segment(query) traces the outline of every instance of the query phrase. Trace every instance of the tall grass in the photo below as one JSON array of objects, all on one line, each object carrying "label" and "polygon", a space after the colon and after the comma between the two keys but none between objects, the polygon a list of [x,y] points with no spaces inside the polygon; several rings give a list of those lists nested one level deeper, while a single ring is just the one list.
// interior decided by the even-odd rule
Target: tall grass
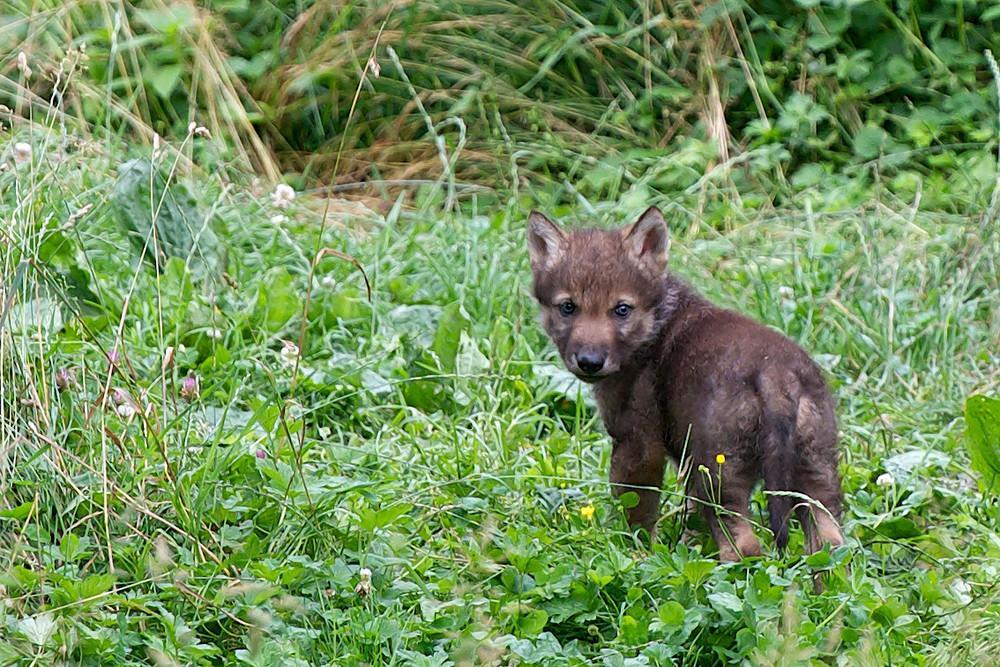
[{"label": "tall grass", "polygon": [[[387,187],[440,176],[442,168],[436,134],[453,150],[463,135],[451,119],[463,118],[466,135],[455,169],[461,181],[512,186],[517,180],[571,182],[595,198],[647,174],[662,189],[691,185],[713,168],[738,187],[808,185],[846,165],[891,177],[889,187],[909,194],[914,180],[948,164],[975,176],[992,111],[982,48],[999,49],[996,12],[982,4],[912,2],[902,16],[888,0],[861,3],[731,2],[629,3],[478,0],[474,2],[353,2],[343,3],[149,2],[12,0],[0,35],[5,63],[21,49],[41,62],[52,62],[72,44],[87,43],[89,76],[78,78],[66,101],[77,114],[151,141],[153,132],[178,135],[194,120],[232,141],[221,162],[236,160],[274,181],[279,171],[299,173],[308,183],[323,182],[383,195]],[[353,123],[346,123],[353,96],[380,29],[382,47],[375,52],[383,74],[364,83],[366,109]],[[0,95],[12,100],[20,82],[10,65]],[[44,105],[48,77],[35,77],[33,101]],[[400,67],[388,62],[388,48],[399,54]],[[664,165],[685,162],[683,173]],[[344,168],[332,175],[334,160]]]},{"label": "tall grass", "polygon": [[[792,68],[758,40],[793,30],[756,21],[788,6],[640,5],[510,3],[250,5],[19,1],[6,5],[4,103],[0,182],[0,660],[6,664],[629,664],[915,664],[988,664],[997,650],[997,505],[978,491],[965,448],[961,407],[966,395],[997,390],[1000,234],[989,201],[997,180],[995,107],[981,124],[978,108],[949,131],[979,143],[959,149],[938,138],[912,150],[888,149],[888,135],[851,143],[850,104],[823,118],[799,97],[797,125],[776,110]],[[631,536],[605,482],[609,448],[585,391],[562,373],[540,329],[527,288],[522,217],[528,202],[568,216],[611,225],[659,202],[672,221],[672,268],[713,298],[787,332],[818,357],[839,397],[850,548],[803,558],[798,530],[787,553],[724,567],[711,560],[715,546],[700,533],[683,540],[684,497],[673,472],[665,482],[663,543],[649,550]],[[932,7],[926,16],[884,20],[905,36],[934,20],[978,49],[981,27]],[[283,169],[301,170],[290,182],[324,183],[335,172],[340,189],[271,198],[272,182]],[[817,100],[841,100],[831,74],[807,69],[794,83]],[[985,100],[977,59],[958,82]],[[783,134],[777,144],[746,139],[756,121]],[[827,7],[790,12],[789,22],[837,18]],[[808,48],[839,57],[856,37],[847,27],[833,53],[814,40]],[[371,296],[355,267],[325,247],[356,258],[371,281]],[[936,57],[906,38],[937,78]],[[136,165],[156,165],[145,180],[128,181]],[[826,593],[811,593],[812,576],[827,574]],[[173,89],[163,68],[183,63]],[[381,27],[385,46],[366,60]],[[885,119],[901,117],[889,94]],[[364,187],[362,203],[339,198]]]}]

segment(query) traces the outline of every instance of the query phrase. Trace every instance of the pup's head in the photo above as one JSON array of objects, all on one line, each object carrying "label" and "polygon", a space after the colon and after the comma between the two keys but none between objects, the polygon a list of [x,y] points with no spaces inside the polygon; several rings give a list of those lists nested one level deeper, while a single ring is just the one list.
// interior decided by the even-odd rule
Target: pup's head
[{"label": "pup's head", "polygon": [[615,374],[628,364],[633,355],[656,335],[661,327],[668,239],[666,224],[659,210],[652,206],[631,226],[615,230],[588,229],[566,232],[539,212],[533,211],[529,217],[528,243],[534,280],[534,293],[541,307],[544,328],[555,343],[567,368],[584,381],[593,382]]}]

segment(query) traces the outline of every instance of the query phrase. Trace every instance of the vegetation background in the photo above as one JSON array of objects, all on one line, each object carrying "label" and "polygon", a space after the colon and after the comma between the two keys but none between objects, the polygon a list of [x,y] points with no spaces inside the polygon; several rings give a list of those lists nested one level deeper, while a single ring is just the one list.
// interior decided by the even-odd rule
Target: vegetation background
[{"label": "vegetation background", "polygon": [[[993,665],[1000,654],[1000,268],[998,160],[1000,5],[984,0],[543,1],[5,0],[0,12],[0,664],[492,665]],[[707,537],[686,538],[682,483],[668,473],[661,543],[651,548],[632,538],[605,481],[609,448],[586,392],[562,371],[535,321],[522,234],[526,210],[535,206],[569,220],[622,224],[655,202],[671,217],[673,268],[712,298],[778,327],[802,343],[824,366],[840,400],[849,547],[804,558],[798,532],[787,553],[720,567]]]}]

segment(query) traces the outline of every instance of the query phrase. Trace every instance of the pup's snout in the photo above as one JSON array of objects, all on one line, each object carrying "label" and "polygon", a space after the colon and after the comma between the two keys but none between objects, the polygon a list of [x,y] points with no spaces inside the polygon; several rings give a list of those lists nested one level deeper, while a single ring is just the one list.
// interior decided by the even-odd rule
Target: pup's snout
[{"label": "pup's snout", "polygon": [[603,369],[607,357],[602,353],[594,351],[581,351],[575,355],[577,365],[582,372],[589,375],[594,375],[598,373]]}]

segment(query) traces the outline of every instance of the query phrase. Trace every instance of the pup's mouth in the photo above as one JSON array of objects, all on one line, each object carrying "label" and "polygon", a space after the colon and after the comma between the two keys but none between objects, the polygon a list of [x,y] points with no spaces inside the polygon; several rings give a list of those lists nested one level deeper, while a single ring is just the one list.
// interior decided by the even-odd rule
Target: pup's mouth
[{"label": "pup's mouth", "polygon": [[589,373],[575,367],[569,368],[570,372],[578,379],[587,384],[592,384],[607,378],[614,373],[614,369],[604,368],[597,372],[593,373]]}]

